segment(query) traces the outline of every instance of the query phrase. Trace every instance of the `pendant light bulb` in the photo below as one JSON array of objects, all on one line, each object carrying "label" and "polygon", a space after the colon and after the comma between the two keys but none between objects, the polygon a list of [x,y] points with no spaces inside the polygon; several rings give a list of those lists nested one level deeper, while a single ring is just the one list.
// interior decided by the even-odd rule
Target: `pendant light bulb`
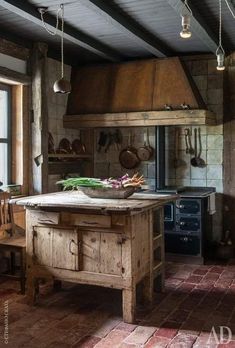
[{"label": "pendant light bulb", "polygon": [[217,70],[220,71],[224,71],[225,69],[225,52],[222,43],[222,0],[219,0],[219,43],[218,47],[216,51],[217,63]]},{"label": "pendant light bulb", "polygon": [[182,30],[180,33],[181,38],[186,39],[187,39],[191,38],[192,34],[190,30],[191,20],[192,15],[192,11],[189,5],[187,0],[184,0],[184,4],[183,5],[181,14],[182,20]]},{"label": "pendant light bulb", "polygon": [[224,52],[220,51],[222,52],[218,52],[217,55],[217,69],[218,71],[222,71],[225,70],[225,63],[224,65],[225,60],[225,56]]},{"label": "pendant light bulb", "polygon": [[181,32],[180,33],[181,38],[186,39],[190,38],[192,35],[191,31],[190,30],[191,17],[188,15],[183,15],[182,18],[182,26],[183,28]]}]

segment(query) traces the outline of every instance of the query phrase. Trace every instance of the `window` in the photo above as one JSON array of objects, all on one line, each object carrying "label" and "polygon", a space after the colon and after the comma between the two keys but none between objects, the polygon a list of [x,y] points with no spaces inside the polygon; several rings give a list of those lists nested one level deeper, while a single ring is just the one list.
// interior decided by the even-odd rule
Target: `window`
[{"label": "window", "polygon": [[0,180],[5,186],[11,182],[11,107],[10,109],[11,101],[11,87],[0,83]]}]

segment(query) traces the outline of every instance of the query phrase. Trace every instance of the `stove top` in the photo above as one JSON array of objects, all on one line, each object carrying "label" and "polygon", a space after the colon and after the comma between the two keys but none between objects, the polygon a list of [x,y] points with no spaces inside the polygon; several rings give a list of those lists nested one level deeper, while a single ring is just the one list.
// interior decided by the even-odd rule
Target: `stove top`
[{"label": "stove top", "polygon": [[159,190],[143,190],[139,191],[142,193],[149,194],[178,194],[182,197],[204,197],[208,196],[212,193],[216,191],[217,190],[213,187],[166,187],[166,188]]}]

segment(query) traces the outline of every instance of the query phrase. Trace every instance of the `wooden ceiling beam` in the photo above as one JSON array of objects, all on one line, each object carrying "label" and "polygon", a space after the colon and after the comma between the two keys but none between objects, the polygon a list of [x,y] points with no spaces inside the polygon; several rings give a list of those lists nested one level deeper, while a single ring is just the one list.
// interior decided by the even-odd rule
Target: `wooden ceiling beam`
[{"label": "wooden ceiling beam", "polygon": [[[65,23],[64,30],[64,39],[89,51],[92,52],[101,57],[109,60],[115,62],[121,61],[123,58],[117,51],[98,41],[92,37],[80,31]],[[41,20],[40,15],[36,7],[25,1],[11,0],[0,0],[0,6],[17,15],[43,28],[43,24]],[[52,15],[48,14],[45,17],[45,22],[47,26],[50,30],[54,30],[55,26],[55,19]]]},{"label": "wooden ceiling beam", "polygon": [[[193,33],[194,34],[209,48],[211,52],[215,53],[218,46],[218,40],[215,34],[211,29],[206,22],[202,17],[197,9],[191,0],[190,5],[191,10],[192,8],[193,15],[191,21],[191,26]],[[184,5],[184,1],[182,0],[181,1],[177,0],[166,0],[169,5],[180,15],[182,11],[182,9]]]},{"label": "wooden ceiling beam", "polygon": [[174,53],[161,41],[139,24],[133,19],[122,11],[122,10],[112,6],[109,1],[99,0],[79,0],[79,2],[99,15],[109,23],[118,29],[129,37],[142,47],[157,57],[165,57],[170,56]]}]

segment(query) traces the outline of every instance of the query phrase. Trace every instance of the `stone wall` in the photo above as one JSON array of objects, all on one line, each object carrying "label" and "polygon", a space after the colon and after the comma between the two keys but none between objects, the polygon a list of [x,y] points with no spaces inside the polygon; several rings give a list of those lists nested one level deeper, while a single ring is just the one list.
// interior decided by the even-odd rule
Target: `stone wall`
[{"label": "stone wall", "polygon": [[[63,116],[66,112],[68,95],[55,94],[53,90],[53,85],[56,79],[60,78],[61,70],[61,64],[59,61],[49,58],[48,59],[48,91],[47,89],[48,97],[48,129],[51,133],[54,139],[55,144],[55,148],[57,148],[61,139],[66,138],[71,141],[78,137],[79,133],[78,129],[65,129],[63,126]],[[61,177],[61,175],[49,175],[48,180],[48,192],[54,192],[58,190],[58,186],[55,184]],[[70,80],[71,71],[71,67],[65,64],[65,78]]]},{"label": "stone wall", "polygon": [[225,76],[225,100],[224,135],[224,179],[225,177],[224,186],[224,230],[228,230],[231,231],[233,240],[235,244],[235,236],[233,228],[235,223],[235,173],[234,169],[235,157],[235,54],[233,53],[227,60],[227,64]]},{"label": "stone wall", "polygon": [[[215,240],[219,240],[222,232],[222,212],[223,208],[222,204],[223,182],[223,73],[217,71],[215,58],[207,60],[203,59],[197,59],[185,62],[207,106],[210,110],[215,112],[217,119],[218,126],[201,126],[202,150],[202,157],[207,164],[205,168],[195,168],[190,165],[191,156],[185,153],[185,144],[184,131],[185,127],[179,127],[179,147],[178,156],[181,161],[181,166],[174,168],[175,150],[175,135],[176,131],[175,127],[166,127],[166,182],[168,185],[187,186],[209,186],[216,187],[217,194],[216,198],[217,212],[213,217],[214,221],[214,226],[213,235]],[[107,129],[97,129],[95,132],[95,147],[94,151],[95,171],[95,176],[100,177],[115,176],[119,176],[127,172],[131,174],[137,171],[146,177],[146,183],[152,188],[154,188],[155,182],[155,165],[154,158],[150,161],[144,162],[135,170],[128,171],[120,166],[119,161],[119,152],[113,144],[107,153],[97,151],[97,145],[100,132],[102,130],[107,132]],[[128,145],[128,134],[131,132],[134,136],[133,146],[138,147],[143,145],[146,128],[137,127],[135,128],[125,128],[121,129],[123,140],[122,148]],[[154,127],[149,127],[150,143],[154,148],[155,140],[155,134]],[[194,127],[189,126],[190,132],[194,135]],[[194,137],[192,137],[192,143],[194,146]],[[112,133],[115,129],[109,129]]]}]

